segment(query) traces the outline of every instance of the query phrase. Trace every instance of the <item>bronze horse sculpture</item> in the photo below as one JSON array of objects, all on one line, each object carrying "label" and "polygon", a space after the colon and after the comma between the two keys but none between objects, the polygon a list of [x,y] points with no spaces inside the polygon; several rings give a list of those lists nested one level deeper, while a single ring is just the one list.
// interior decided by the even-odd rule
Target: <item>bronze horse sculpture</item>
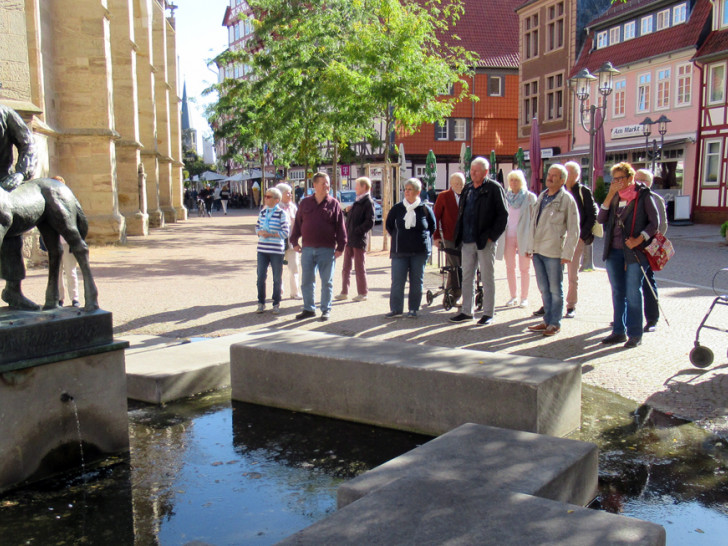
[{"label": "bronze horse sculpture", "polygon": [[48,252],[49,260],[49,270],[44,309],[53,309],[59,306],[59,294],[58,285],[62,254],[60,235],[66,240],[72,253],[76,259],[83,274],[85,310],[90,311],[98,309],[98,293],[89,265],[89,252],[85,239],[88,232],[88,222],[80,204],[70,189],[60,181],[48,178],[39,178],[27,181],[10,192],[0,188],[0,246],[6,237],[18,236],[35,227],[39,229]]}]

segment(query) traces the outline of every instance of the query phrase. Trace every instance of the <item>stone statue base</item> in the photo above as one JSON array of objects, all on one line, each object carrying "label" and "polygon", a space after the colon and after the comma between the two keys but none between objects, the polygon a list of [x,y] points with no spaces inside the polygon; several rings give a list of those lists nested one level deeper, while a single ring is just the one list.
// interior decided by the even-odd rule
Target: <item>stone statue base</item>
[{"label": "stone statue base", "polygon": [[77,468],[81,463],[81,450],[86,464],[106,453],[127,451],[129,447],[124,349],[129,346],[127,342],[114,342],[112,334],[112,315],[105,311],[84,312],[76,308],[37,312],[14,311],[4,307],[0,311],[0,416],[0,492],[27,481],[32,481],[69,468]]}]

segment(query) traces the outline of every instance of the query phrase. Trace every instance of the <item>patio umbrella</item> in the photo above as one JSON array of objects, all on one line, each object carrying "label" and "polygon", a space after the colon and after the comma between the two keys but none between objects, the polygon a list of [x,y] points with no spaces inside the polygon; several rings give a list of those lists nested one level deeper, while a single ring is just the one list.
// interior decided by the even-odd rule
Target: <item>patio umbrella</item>
[{"label": "patio umbrella", "polygon": [[205,171],[200,175],[201,179],[208,181],[217,181],[225,179],[226,177],[215,172],[211,171]]},{"label": "patio umbrella", "polygon": [[595,190],[597,178],[603,175],[603,172],[606,159],[605,144],[605,137],[604,128],[602,122],[602,118],[601,109],[597,109],[595,113],[595,124],[599,129],[594,136],[593,161],[593,175],[590,181],[592,192]]},{"label": "patio umbrella", "polygon": [[522,147],[519,147],[516,156],[517,168],[523,171],[525,168],[525,155],[523,150]]},{"label": "patio umbrella", "polygon": [[467,146],[465,152],[463,164],[463,171],[465,174],[466,179],[466,183],[471,183],[470,176],[470,166],[472,159],[472,152],[470,146]]},{"label": "patio umbrella", "polygon": [[541,189],[540,182],[542,165],[541,160],[541,151],[539,127],[537,118],[534,117],[531,124],[530,147],[529,151],[531,167],[531,190],[538,195]]},{"label": "patio umbrella", "polygon": [[436,179],[436,174],[437,166],[435,154],[432,150],[429,150],[426,159],[425,174],[424,178],[425,186],[424,190],[426,190],[434,187]]},{"label": "patio umbrella", "polygon": [[495,150],[491,150],[490,157],[490,169],[491,177],[494,177],[494,173],[496,173],[496,165],[497,167],[496,155]]},{"label": "patio umbrella", "polygon": [[399,180],[399,184],[396,189],[396,195],[401,196],[401,189],[404,183],[409,177],[407,173],[405,152],[403,143],[400,143],[399,148],[400,176]]}]

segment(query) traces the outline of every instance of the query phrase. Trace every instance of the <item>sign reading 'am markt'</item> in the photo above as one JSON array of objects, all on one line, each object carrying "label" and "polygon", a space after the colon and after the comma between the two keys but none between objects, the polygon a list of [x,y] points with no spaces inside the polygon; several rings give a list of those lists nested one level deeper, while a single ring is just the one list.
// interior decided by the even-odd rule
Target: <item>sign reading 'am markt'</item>
[{"label": "sign reading 'am markt'", "polygon": [[643,135],[642,128],[643,130],[642,124],[635,124],[631,125],[614,127],[611,130],[611,139],[615,139],[635,137],[642,137]]}]

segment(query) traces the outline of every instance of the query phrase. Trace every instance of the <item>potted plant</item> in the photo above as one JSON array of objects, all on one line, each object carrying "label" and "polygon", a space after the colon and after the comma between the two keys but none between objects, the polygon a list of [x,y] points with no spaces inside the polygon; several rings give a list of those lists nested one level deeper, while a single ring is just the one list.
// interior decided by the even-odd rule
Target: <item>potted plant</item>
[{"label": "potted plant", "polygon": [[728,221],[726,221],[720,226],[720,230],[721,236],[725,238],[727,243],[728,243]]}]

